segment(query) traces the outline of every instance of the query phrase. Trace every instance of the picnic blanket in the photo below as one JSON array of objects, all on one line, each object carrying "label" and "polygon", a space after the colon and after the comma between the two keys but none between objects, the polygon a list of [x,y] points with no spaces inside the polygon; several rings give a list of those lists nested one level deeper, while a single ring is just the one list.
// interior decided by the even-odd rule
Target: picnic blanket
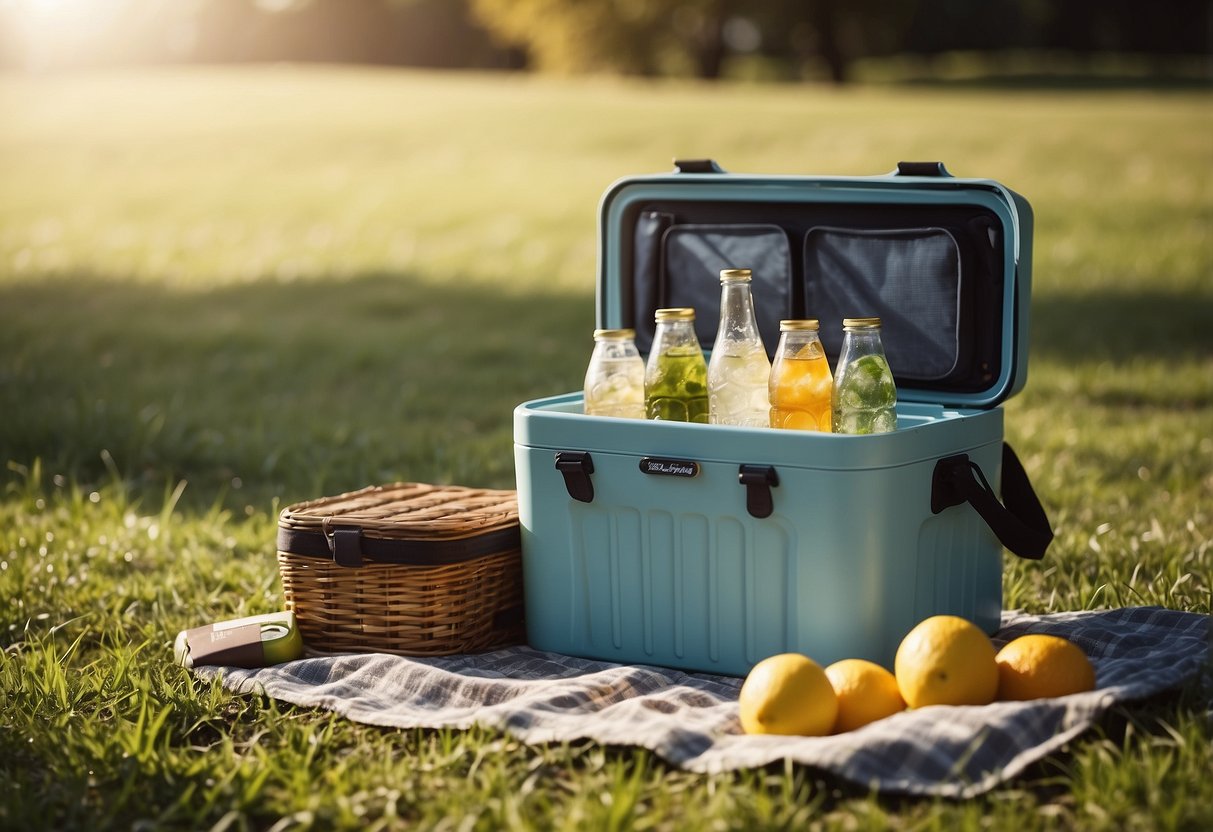
[{"label": "picnic blanket", "polygon": [[1060,698],[974,707],[935,706],[906,711],[849,733],[825,737],[747,736],[740,731],[737,701],[742,679],[641,665],[625,665],[575,658],[518,646],[483,654],[427,659],[371,654],[312,657],[265,669],[198,667],[194,671],[203,678],[219,677],[226,689],[261,693],[295,705],[328,708],[364,724],[405,728],[467,727],[477,724],[502,730],[529,744],[589,739],[605,744],[648,748],[673,765],[702,773],[761,766],[786,759],[827,772],[859,786],[887,793],[969,797],[1011,779],[1091,726],[1115,703],[1140,700],[1185,684],[1210,668],[1210,617],[1153,607],[1039,615],[1005,612],[995,646],[1026,633],[1054,633],[1076,642],[1092,660],[1097,672],[1097,690]]}]

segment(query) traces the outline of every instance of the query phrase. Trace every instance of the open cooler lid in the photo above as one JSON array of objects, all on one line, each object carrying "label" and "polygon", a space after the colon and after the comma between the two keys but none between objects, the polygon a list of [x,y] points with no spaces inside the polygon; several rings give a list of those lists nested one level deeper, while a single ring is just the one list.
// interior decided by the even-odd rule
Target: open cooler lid
[{"label": "open cooler lid", "polygon": [[822,339],[833,367],[842,343],[842,317],[879,316],[883,322],[882,339],[902,400],[975,408],[992,408],[1021,389],[1026,380],[1032,222],[1031,208],[1023,198],[993,180],[952,178],[941,163],[902,163],[890,174],[868,177],[771,176],[727,174],[712,160],[677,161],[674,173],[623,178],[605,192],[600,207],[597,327],[634,327],[643,354],[651,347],[656,308],[690,306],[696,309],[696,329],[705,351],[714,343],[719,311],[719,270],[750,267],[759,329],[770,355],[778,343],[781,318],[820,318]]}]

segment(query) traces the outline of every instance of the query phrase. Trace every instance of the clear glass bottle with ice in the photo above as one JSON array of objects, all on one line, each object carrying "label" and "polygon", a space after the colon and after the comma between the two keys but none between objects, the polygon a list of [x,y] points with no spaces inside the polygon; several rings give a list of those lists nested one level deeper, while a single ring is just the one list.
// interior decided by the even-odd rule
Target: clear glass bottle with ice
[{"label": "clear glass bottle with ice", "polygon": [[848,434],[869,434],[895,431],[896,427],[896,386],[884,352],[881,337],[881,322],[879,318],[844,318],[844,339],[835,374],[832,401],[833,432]]},{"label": "clear glass bottle with ice", "polygon": [[708,367],[709,422],[713,424],[759,427],[769,427],[769,407],[768,388],[771,366],[757,326],[751,289],[751,269],[728,269],[720,272],[721,296],[719,326]]},{"label": "clear glass bottle with ice", "polygon": [[645,415],[645,366],[634,343],[634,329],[597,329],[593,335],[595,344],[584,380],[584,412],[588,415],[643,419]]}]

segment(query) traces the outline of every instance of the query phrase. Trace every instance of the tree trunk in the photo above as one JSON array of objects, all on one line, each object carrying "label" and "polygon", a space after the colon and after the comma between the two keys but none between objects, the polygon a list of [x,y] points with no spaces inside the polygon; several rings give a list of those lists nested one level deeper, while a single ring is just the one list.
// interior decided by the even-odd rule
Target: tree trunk
[{"label": "tree trunk", "polygon": [[816,31],[820,54],[827,64],[832,82],[839,85],[846,83],[848,79],[848,61],[842,50],[839,33],[837,0],[817,0],[813,5],[813,25]]},{"label": "tree trunk", "polygon": [[705,80],[717,80],[721,76],[725,54],[723,31],[726,15],[724,0],[720,0],[707,5],[702,11],[704,16],[693,40],[693,55],[696,67],[696,77]]},{"label": "tree trunk", "polygon": [[723,19],[714,16],[705,21],[705,26],[696,51],[698,78],[708,80],[716,80],[720,78],[723,66],[725,51],[723,37]]}]

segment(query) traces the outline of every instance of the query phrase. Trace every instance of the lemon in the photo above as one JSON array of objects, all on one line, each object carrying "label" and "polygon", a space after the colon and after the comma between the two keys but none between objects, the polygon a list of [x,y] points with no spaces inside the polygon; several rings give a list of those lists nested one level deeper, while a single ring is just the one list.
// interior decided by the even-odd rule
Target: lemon
[{"label": "lemon", "polygon": [[984,632],[964,618],[948,615],[939,615],[924,619],[905,636],[896,653],[894,672],[901,693],[910,709],[939,704],[964,705],[983,705],[992,702],[997,692],[999,677],[994,647]]},{"label": "lemon", "polygon": [[873,662],[861,659],[845,659],[826,667],[825,672],[838,699],[838,713],[834,728],[835,733],[850,731],[903,710],[906,706],[894,675],[883,667]]},{"label": "lemon", "polygon": [[740,690],[739,707],[742,727],[747,734],[774,734],[816,736],[828,734],[834,725],[838,709],[837,699],[829,680],[820,665],[802,654],[786,653],[767,657],[752,668]]},{"label": "lemon", "polygon": [[1006,700],[1023,700],[1061,696],[1094,689],[1095,675],[1093,666],[1080,647],[1061,637],[1042,634],[1032,634],[1019,637],[1006,644],[995,656],[999,677],[998,698]]}]

